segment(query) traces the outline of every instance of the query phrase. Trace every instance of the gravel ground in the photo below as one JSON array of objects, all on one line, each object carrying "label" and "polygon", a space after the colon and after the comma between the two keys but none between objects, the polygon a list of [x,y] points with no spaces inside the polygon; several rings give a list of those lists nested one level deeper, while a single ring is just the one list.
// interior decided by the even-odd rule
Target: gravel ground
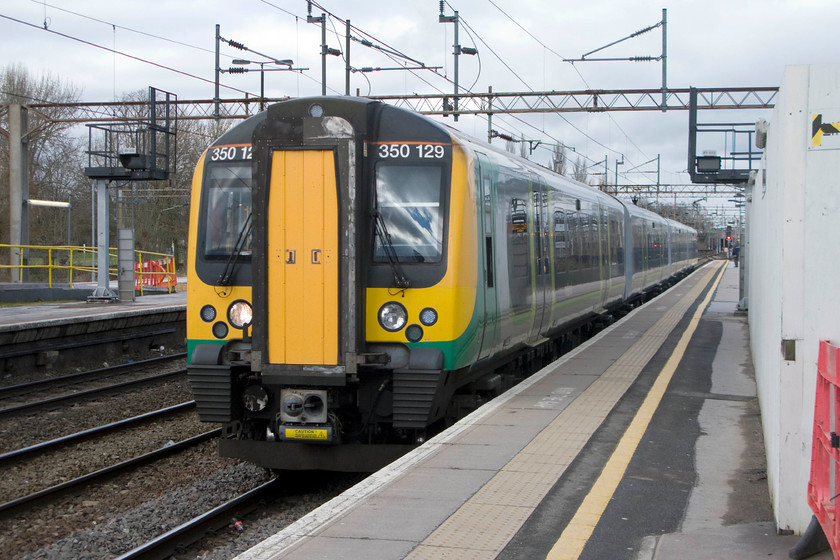
[{"label": "gravel ground", "polygon": [[65,559],[72,558],[81,560],[109,558],[126,552],[202,513],[260,484],[268,479],[264,470],[245,464],[233,464],[185,484],[123,511],[106,513],[100,516],[88,526],[78,530],[66,537],[22,557],[29,560],[42,559]]},{"label": "gravel ground", "polygon": [[[86,485],[54,501],[34,505],[6,517],[0,525],[0,559],[111,559],[270,479],[269,471],[235,460],[218,457],[216,441],[208,441],[186,452],[182,452],[124,474],[115,475],[104,482]],[[0,501],[4,502],[158,448],[168,443],[214,429],[216,425],[200,423],[191,409],[162,421],[152,421],[127,431],[121,431],[4,467],[0,475]],[[185,377],[54,411],[21,417],[0,419],[0,453],[193,399]],[[355,483],[360,478],[343,475],[319,475],[310,480],[292,476],[277,500],[244,517],[242,532],[229,525],[176,558],[227,559],[253,546]]]},{"label": "gravel ground", "polygon": [[158,382],[155,386],[132,389],[118,395],[103,397],[70,407],[64,407],[46,412],[35,412],[24,417],[18,416],[0,418],[0,452],[5,452],[27,446],[134,416],[154,410],[192,400],[192,395],[185,375]]}]

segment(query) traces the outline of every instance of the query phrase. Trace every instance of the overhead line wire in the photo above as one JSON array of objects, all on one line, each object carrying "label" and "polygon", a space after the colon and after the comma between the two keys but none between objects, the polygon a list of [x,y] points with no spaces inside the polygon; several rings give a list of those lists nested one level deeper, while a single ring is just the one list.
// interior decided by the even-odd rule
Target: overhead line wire
[{"label": "overhead line wire", "polygon": [[127,27],[110,22],[50,4],[46,4],[40,0],[30,0],[31,2],[86,19],[116,28],[179,45],[207,52],[213,54],[214,50],[172,39]]},{"label": "overhead line wire", "polygon": [[[536,91],[504,61],[501,57],[469,24],[459,13],[461,22],[466,28],[477,36],[479,40],[498,60],[532,92]],[[592,141],[606,149],[615,153],[621,153],[606,146],[583,131],[562,115],[558,116],[581,134]],[[519,117],[511,117],[547,136],[559,144],[563,144],[559,139],[555,138],[545,131],[525,121]],[[579,155],[592,162],[597,163],[598,160],[592,159],[585,155],[575,152]],[[452,7],[447,0],[447,4],[451,9]]]},{"label": "overhead line wire", "polygon": [[[0,18],[6,19],[43,31],[50,33],[84,44],[110,52],[147,64],[191,78],[215,85],[215,81],[192,74],[126,53],[79,38],[49,29],[45,29],[39,26],[8,16],[4,14],[0,14]],[[255,95],[255,94],[230,86],[224,84],[220,84],[222,87],[248,95]]]},{"label": "overhead line wire", "polygon": [[[213,54],[215,51],[206,48],[146,32],[116,24],[90,16],[63,8],[49,4],[45,4],[45,6],[99,23],[110,26],[116,29],[120,29],[157,39],[179,45]],[[265,0],[260,0],[264,3],[298,19],[302,18],[287,10]],[[223,87],[246,94],[255,95],[249,92],[221,84],[219,85]],[[317,82],[314,78],[303,73],[299,72],[312,81]],[[207,81],[209,80],[187,74],[186,75]],[[237,58],[229,55],[222,55],[232,59]],[[125,54],[118,51],[112,51],[116,54]],[[30,0],[30,1],[41,4],[38,0]],[[180,72],[172,68],[172,71]],[[52,31],[45,27],[45,30]],[[149,62],[151,65],[156,63]]]},{"label": "overhead line wire", "polygon": [[[568,62],[568,59],[547,45],[529,31],[503,9],[493,0],[487,0],[498,10],[513,23],[548,51],[563,60]],[[607,117],[612,121],[625,137],[644,157],[649,157],[645,153],[633,140],[610,113]],[[572,67],[588,89],[593,89],[575,64],[572,63]],[[620,151],[608,147],[593,139],[591,139],[606,149],[627,158],[629,163],[632,163],[627,155]]]}]

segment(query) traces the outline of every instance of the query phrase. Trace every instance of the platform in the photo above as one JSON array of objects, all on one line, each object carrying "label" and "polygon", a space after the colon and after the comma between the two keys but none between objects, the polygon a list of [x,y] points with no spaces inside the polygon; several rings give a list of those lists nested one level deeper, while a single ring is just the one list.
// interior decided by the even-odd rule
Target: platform
[{"label": "platform", "polygon": [[176,349],[185,345],[186,335],[186,292],[140,296],[133,302],[112,301],[92,303],[81,301],[59,302],[43,302],[21,305],[0,306],[0,363],[4,369],[3,383],[17,383],[17,373],[25,374],[34,369],[69,369],[91,367],[108,360],[145,359],[154,348]]},{"label": "platform", "polygon": [[[745,317],[737,312],[739,270],[723,261],[713,261],[677,285],[425,444],[240,556],[236,560],[373,558],[382,559],[585,559],[672,560],[690,558],[786,558],[799,537],[777,535],[767,492],[764,451]],[[812,558],[832,558],[829,551]]]},{"label": "platform", "polygon": [[162,312],[167,310],[184,312],[186,308],[186,292],[138,296],[134,302],[122,302],[118,301],[91,303],[84,301],[44,302],[0,307],[0,332],[82,321],[95,321],[109,318],[143,314],[152,311]]}]

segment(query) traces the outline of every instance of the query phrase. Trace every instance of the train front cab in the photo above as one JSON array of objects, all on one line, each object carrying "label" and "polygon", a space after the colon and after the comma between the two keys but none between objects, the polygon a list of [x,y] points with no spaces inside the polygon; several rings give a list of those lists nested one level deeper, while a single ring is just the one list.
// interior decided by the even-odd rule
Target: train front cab
[{"label": "train front cab", "polygon": [[[452,167],[465,179],[468,161],[463,151],[453,150],[449,133],[426,119],[382,104],[357,100],[320,98],[273,105],[253,135],[253,224],[251,261],[253,320],[241,340],[229,340],[221,351],[208,344],[197,344],[190,379],[212,380],[214,391],[205,392],[204,411],[212,399],[221,400],[214,414],[201,419],[223,422],[225,435],[220,442],[220,453],[272,468],[368,471],[389,462],[422,440],[427,426],[444,416],[457,379],[441,372],[458,367],[459,348],[472,347],[476,303],[476,198],[460,188],[458,197],[449,198]],[[403,183],[425,177],[426,185]],[[425,227],[412,230],[407,220]],[[429,234],[424,244],[414,237]]]}]

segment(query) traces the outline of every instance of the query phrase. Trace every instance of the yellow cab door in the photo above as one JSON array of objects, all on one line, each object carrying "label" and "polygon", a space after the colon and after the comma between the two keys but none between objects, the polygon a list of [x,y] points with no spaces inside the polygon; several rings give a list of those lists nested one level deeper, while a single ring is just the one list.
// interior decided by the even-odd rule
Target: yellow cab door
[{"label": "yellow cab door", "polygon": [[272,153],[267,221],[267,316],[268,363],[276,364],[307,364],[334,365],[338,363],[338,209],[334,152],[330,150],[281,150]]}]

